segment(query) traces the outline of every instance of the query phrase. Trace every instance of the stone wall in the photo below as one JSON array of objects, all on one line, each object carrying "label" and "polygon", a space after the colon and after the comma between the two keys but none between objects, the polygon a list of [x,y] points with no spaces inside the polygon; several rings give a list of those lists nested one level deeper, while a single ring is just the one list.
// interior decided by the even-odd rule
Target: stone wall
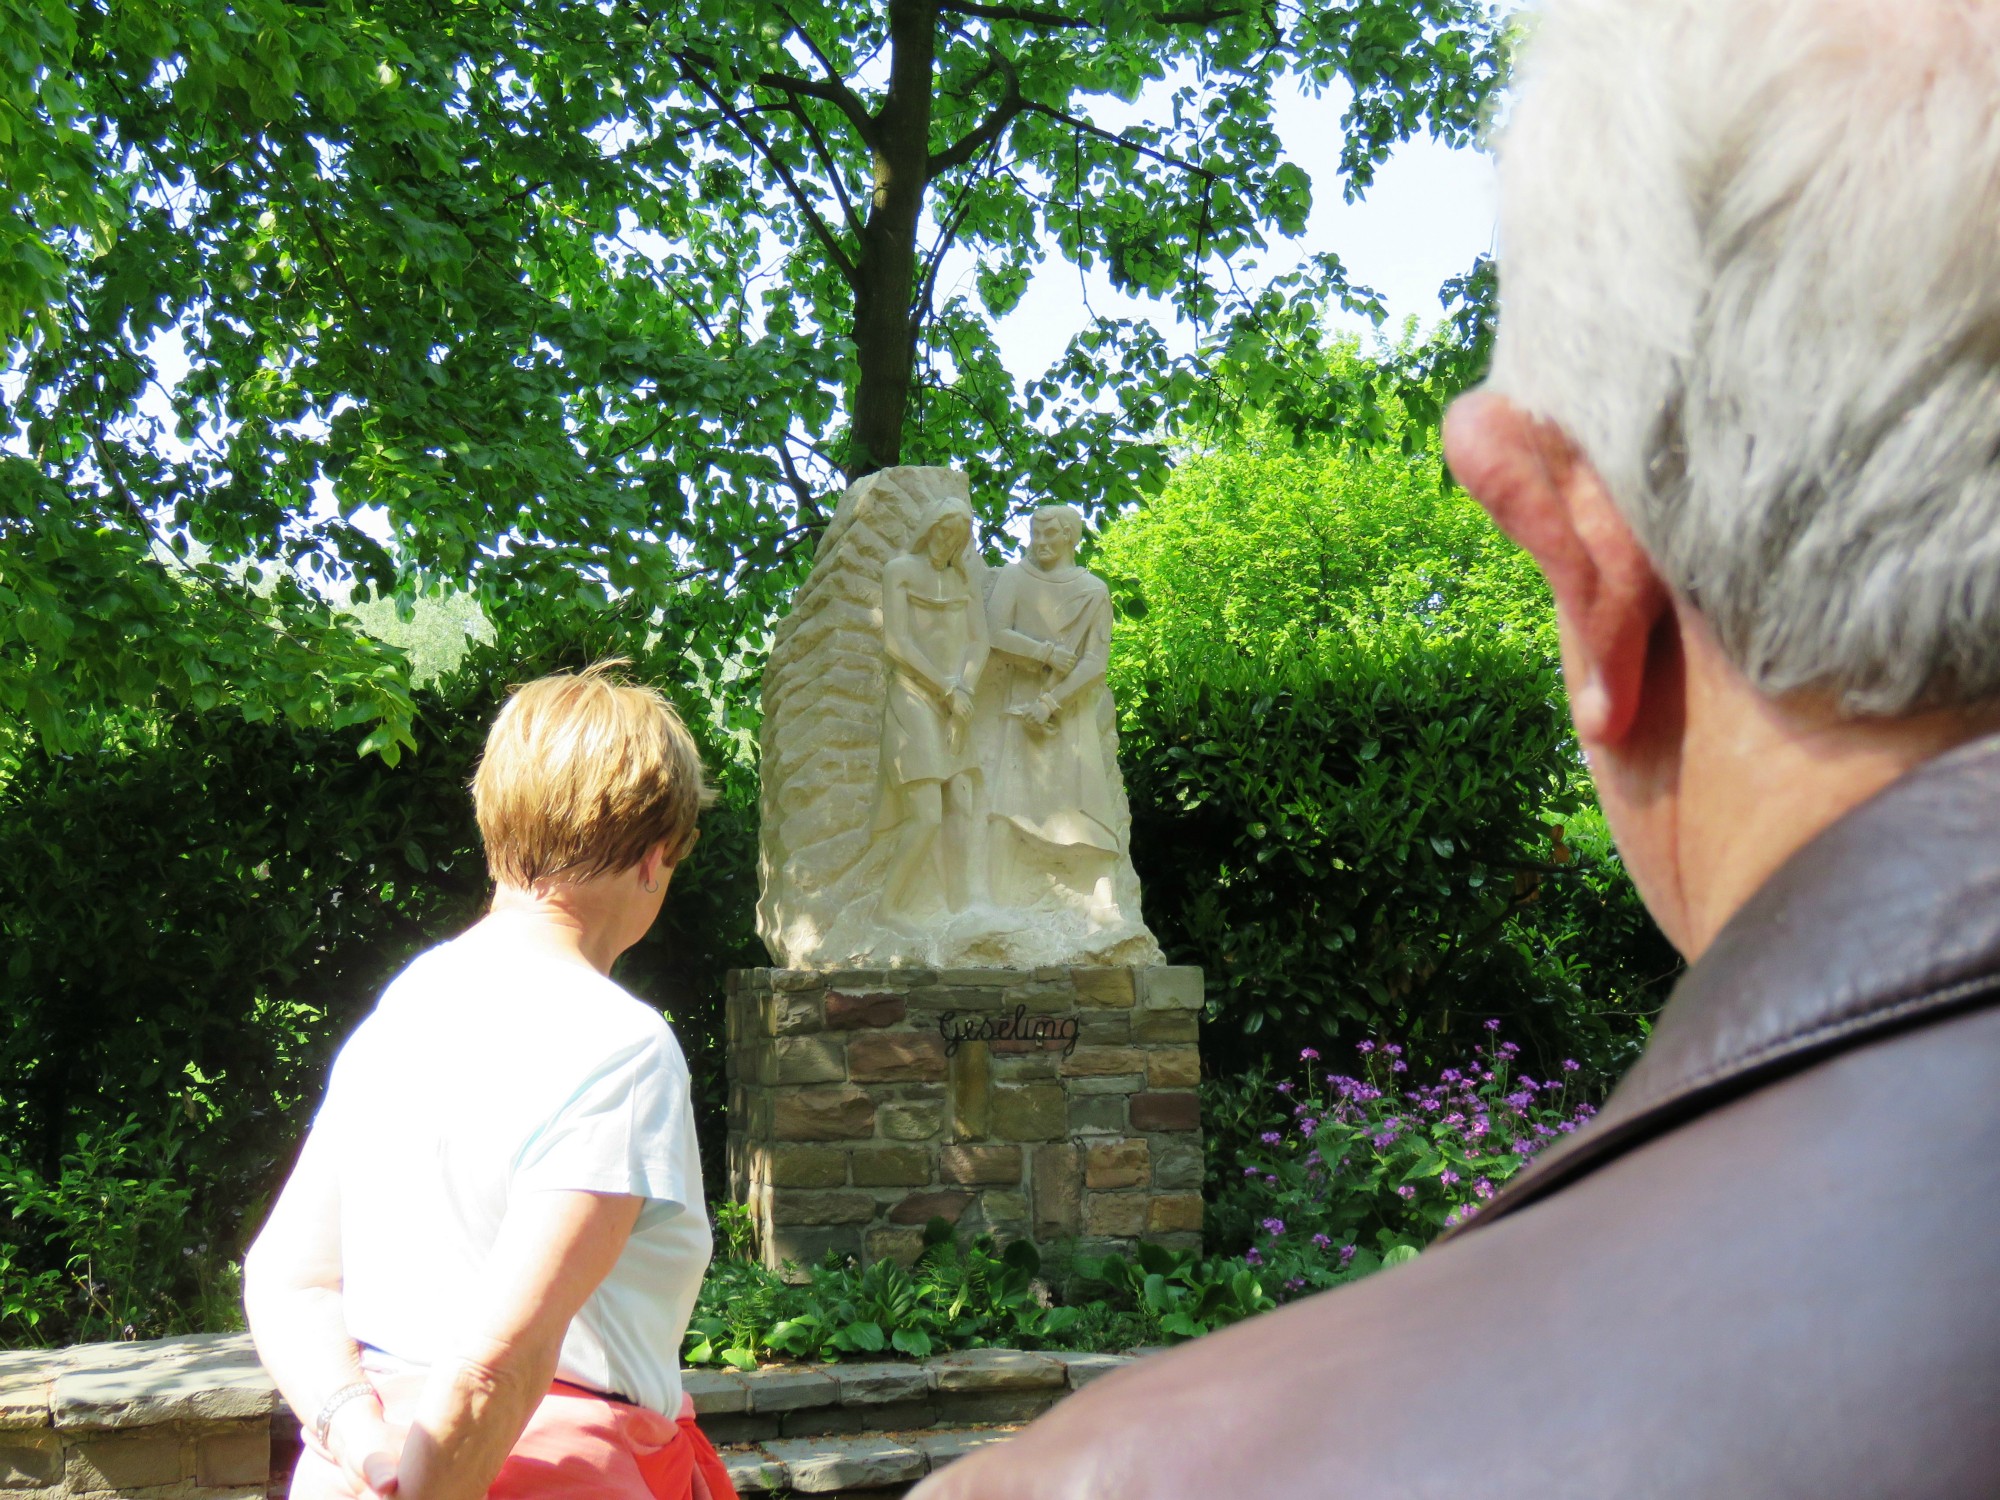
[{"label": "stone wall", "polygon": [[928,1221],[940,1216],[962,1229],[1103,1253],[1144,1239],[1179,1248],[1199,1245],[1204,1167],[1197,1098],[1202,974],[1192,967],[1010,969],[746,970],[729,975],[730,1190],[752,1209],[766,1260],[810,1264],[832,1250],[867,1260],[915,1258]]},{"label": "stone wall", "polygon": [[[103,1344],[44,1351],[0,1351],[0,1495],[7,1500],[272,1500],[285,1494],[300,1451],[299,1429],[244,1335],[207,1335],[138,1343]],[[962,1453],[1005,1437],[1072,1391],[1128,1362],[1129,1356],[978,1350],[920,1361],[776,1366],[746,1372],[690,1370],[683,1377],[703,1431],[717,1444],[740,1494],[894,1495]]]},{"label": "stone wall", "polygon": [[257,1500],[283,1495],[299,1450],[298,1427],[260,1364],[246,1335],[80,1346],[64,1350],[0,1352],[0,1496],[15,1497],[135,1496],[158,1500]]}]

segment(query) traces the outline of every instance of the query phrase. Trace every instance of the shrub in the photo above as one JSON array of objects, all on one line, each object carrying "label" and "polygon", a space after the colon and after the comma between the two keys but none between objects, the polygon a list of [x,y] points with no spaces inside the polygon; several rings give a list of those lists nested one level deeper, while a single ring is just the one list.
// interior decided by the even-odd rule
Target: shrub
[{"label": "shrub", "polygon": [[1398,1033],[1425,1060],[1468,1046],[1484,1019],[1502,1016],[1546,1071],[1562,1056],[1582,1056],[1595,1077],[1616,1073],[1643,1031],[1636,1017],[1650,1002],[1630,994],[1637,971],[1672,972],[1648,923],[1623,931],[1603,920],[1592,934],[1634,944],[1637,955],[1581,944],[1594,911],[1608,903],[1638,908],[1605,842],[1582,852],[1565,834],[1587,792],[1553,671],[1538,656],[1507,645],[1407,628],[1366,641],[1324,643],[1313,656],[1270,665],[1210,660],[1171,678],[1147,679],[1127,701],[1121,751],[1132,805],[1134,858],[1146,890],[1146,913],[1172,959],[1206,969],[1210,999],[1204,1059],[1220,1075],[1375,1033]]},{"label": "shrub", "polygon": [[[393,769],[357,753],[361,733],[246,724],[232,715],[133,717],[107,724],[94,752],[63,757],[20,746],[0,798],[0,1140],[15,1217],[0,1233],[10,1248],[0,1292],[11,1340],[60,1341],[130,1325],[140,1336],[213,1325],[214,1296],[283,1176],[318,1098],[332,1053],[402,963],[475,918],[489,890],[466,787],[485,730],[511,682],[615,652],[640,656],[639,669],[670,685],[683,670],[678,658],[644,659],[645,622],[605,619],[593,633],[474,646],[454,672],[418,690],[418,748]],[[653,934],[626,957],[617,977],[672,1016],[702,1090],[696,1102],[707,1144],[721,1145],[721,971],[753,954],[754,820],[747,778],[720,748],[704,702],[683,704],[725,791]],[[150,1250],[144,1206],[173,1200],[185,1219]],[[74,1277],[76,1266],[124,1265],[118,1286],[91,1272],[107,1304]],[[75,1210],[96,1192],[130,1211],[93,1217]]]},{"label": "shrub", "polygon": [[1365,1040],[1357,1045],[1358,1077],[1324,1068],[1316,1049],[1302,1049],[1303,1078],[1222,1087],[1237,1096],[1222,1110],[1240,1143],[1215,1169],[1210,1209],[1211,1240],[1265,1271],[1284,1298],[1338,1284],[1414,1256],[1439,1233],[1465,1221],[1547,1143],[1571,1132],[1595,1111],[1578,1084],[1579,1063],[1566,1058],[1551,1077],[1537,1077],[1518,1067],[1519,1046],[1499,1039],[1499,1022],[1487,1022],[1487,1037],[1461,1066],[1441,1069],[1432,1083],[1416,1083],[1404,1045]]}]

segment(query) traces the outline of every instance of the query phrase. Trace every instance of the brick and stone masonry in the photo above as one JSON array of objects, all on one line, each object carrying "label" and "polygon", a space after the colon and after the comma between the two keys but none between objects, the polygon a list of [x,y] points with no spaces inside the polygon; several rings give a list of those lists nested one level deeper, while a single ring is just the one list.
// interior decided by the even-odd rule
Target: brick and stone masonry
[{"label": "brick and stone masonry", "polygon": [[729,974],[729,1173],[732,1196],[751,1206],[766,1261],[813,1264],[831,1249],[862,1259],[913,1260],[928,1221],[941,1216],[962,1230],[1100,1254],[1145,1240],[1185,1249],[1200,1245],[1204,1165],[1197,1090],[1203,981],[1196,967],[1149,966],[1035,969],[741,970]]}]

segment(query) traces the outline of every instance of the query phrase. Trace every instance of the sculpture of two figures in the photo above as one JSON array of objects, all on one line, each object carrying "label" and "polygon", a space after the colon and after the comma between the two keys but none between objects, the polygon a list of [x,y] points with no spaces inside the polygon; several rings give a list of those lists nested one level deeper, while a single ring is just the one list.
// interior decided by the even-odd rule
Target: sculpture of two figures
[{"label": "sculpture of two figures", "polygon": [[[1084,521],[1072,506],[1045,507],[1032,517],[1026,557],[993,571],[977,553],[964,476],[948,470],[900,469],[869,476],[850,489],[775,645],[766,675],[762,931],[778,962],[791,965],[1157,963],[1158,949],[1141,921],[1128,848],[1129,817],[1115,758],[1115,719],[1106,680],[1112,616],[1107,586],[1074,561]],[[857,616],[879,621],[875,767],[852,829],[862,748],[853,745],[859,681],[825,674],[858,666]],[[842,744],[801,732],[815,720]],[[870,594],[877,610],[853,610]]]},{"label": "sculpture of two figures", "polygon": [[[963,912],[991,899],[1034,898],[1036,878],[1077,889],[1095,917],[1117,919],[1110,869],[1118,854],[1115,810],[1103,731],[1111,616],[1107,586],[1074,562],[1083,519],[1072,506],[1045,507],[1030,520],[1029,559],[1005,566],[984,598],[965,568],[973,524],[969,505],[946,498],[928,511],[910,551],[890,562],[883,575],[884,650],[891,668],[884,720],[878,830],[897,830],[883,895],[882,911],[893,919],[914,917],[935,907],[933,892],[941,889],[945,911]],[[998,678],[985,734],[975,734],[975,693]]]}]

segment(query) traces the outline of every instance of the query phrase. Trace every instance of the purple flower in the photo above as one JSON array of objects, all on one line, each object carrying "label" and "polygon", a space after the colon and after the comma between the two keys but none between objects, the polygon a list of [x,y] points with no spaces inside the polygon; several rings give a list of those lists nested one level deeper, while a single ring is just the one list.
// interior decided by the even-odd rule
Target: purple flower
[{"label": "purple flower", "polygon": [[1459,1174],[1453,1170],[1447,1169],[1441,1173],[1440,1180],[1444,1185],[1456,1185],[1461,1179]]},{"label": "purple flower", "polygon": [[1260,1140],[1267,1145],[1277,1145],[1282,1138],[1277,1131],[1267,1131],[1260,1136]]},{"label": "purple flower", "polygon": [[1388,1044],[1383,1049],[1386,1055],[1393,1057],[1398,1057],[1402,1056],[1404,1050],[1400,1044]]},{"label": "purple flower", "polygon": [[1406,1073],[1408,1069],[1407,1063],[1399,1060],[1392,1063],[1392,1072],[1399,1074]]},{"label": "purple flower", "polygon": [[1293,1089],[1293,1085],[1289,1082],[1280,1082],[1275,1086],[1276,1092],[1282,1095],[1288,1095],[1292,1093]]},{"label": "purple flower", "polygon": [[1310,1242],[1318,1249],[1325,1251],[1331,1247],[1331,1241],[1329,1236],[1323,1232],[1313,1234]]},{"label": "purple flower", "polygon": [[1246,1263],[1254,1266],[1262,1264],[1262,1258],[1258,1250],[1253,1247],[1246,1251],[1244,1258]]},{"label": "purple flower", "polygon": [[1493,1197],[1494,1189],[1493,1185],[1489,1179],[1482,1177],[1475,1181],[1473,1188],[1476,1195],[1483,1200]]},{"label": "purple flower", "polygon": [[1266,1174],[1264,1180],[1267,1186],[1277,1186],[1279,1179],[1275,1174]]},{"label": "purple flower", "polygon": [[1397,1195],[1407,1201],[1413,1199],[1416,1191],[1412,1185],[1404,1184],[1395,1189]]},{"label": "purple flower", "polygon": [[1440,1073],[1440,1080],[1445,1083],[1456,1083],[1462,1081],[1463,1076],[1459,1069],[1447,1069]]},{"label": "purple flower", "polygon": [[1501,1043],[1497,1049],[1497,1055],[1504,1060],[1510,1060],[1519,1054],[1520,1049],[1518,1045],[1510,1041]]},{"label": "purple flower", "polygon": [[1357,1252],[1357,1245],[1350,1244],[1342,1247],[1339,1253],[1340,1257],[1340,1265],[1344,1269],[1350,1264]]},{"label": "purple flower", "polygon": [[1284,1221],[1274,1217],[1261,1220],[1261,1227],[1269,1234],[1275,1238],[1283,1235],[1286,1227]]},{"label": "purple flower", "polygon": [[1258,1175],[1258,1168],[1254,1166],[1246,1166],[1243,1170],[1243,1176],[1253,1178]]},{"label": "purple flower", "polygon": [[1300,1135],[1305,1138],[1311,1138],[1315,1132],[1318,1124],[1317,1119],[1307,1118],[1300,1121],[1299,1128]]},{"label": "purple flower", "polygon": [[1561,1064],[1562,1070],[1566,1072],[1574,1072],[1580,1070],[1580,1063],[1573,1059],[1564,1059]]},{"label": "purple flower", "polygon": [[1317,1061],[1320,1057],[1320,1053],[1314,1048],[1309,1047],[1302,1049],[1299,1058],[1303,1061]]},{"label": "purple flower", "polygon": [[1366,1040],[1357,1044],[1356,1048],[1357,1052],[1363,1055],[1372,1054],[1376,1049],[1376,1044],[1371,1040]]},{"label": "purple flower", "polygon": [[1501,1024],[1498,1019],[1489,1019],[1484,1024],[1484,1029],[1489,1032],[1499,1032]]}]

